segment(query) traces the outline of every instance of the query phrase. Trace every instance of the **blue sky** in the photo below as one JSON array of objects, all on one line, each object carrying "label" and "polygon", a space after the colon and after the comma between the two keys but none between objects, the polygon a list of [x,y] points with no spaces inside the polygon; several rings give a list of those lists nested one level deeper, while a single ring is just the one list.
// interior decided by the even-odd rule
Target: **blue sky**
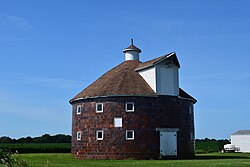
[{"label": "blue sky", "polygon": [[124,1],[110,0],[52,0],[35,1],[31,0],[1,0],[0,5],[0,136],[9,136],[15,138],[30,136],[38,136],[45,133],[54,134],[62,133],[71,134],[71,107],[68,101],[75,95],[99,77],[105,72],[124,61],[122,50],[130,44],[130,38],[134,38],[135,44],[142,50],[141,61],[146,61],[171,52],[176,52],[181,65],[180,74],[180,86],[199,101],[195,106],[195,118],[196,138],[229,138],[231,133],[241,129],[250,129],[250,101],[249,97],[250,73],[249,63],[250,59],[250,52],[249,48],[250,40],[250,0],[231,1],[223,0],[197,1],[193,0],[186,1],[182,0],[128,0]]}]

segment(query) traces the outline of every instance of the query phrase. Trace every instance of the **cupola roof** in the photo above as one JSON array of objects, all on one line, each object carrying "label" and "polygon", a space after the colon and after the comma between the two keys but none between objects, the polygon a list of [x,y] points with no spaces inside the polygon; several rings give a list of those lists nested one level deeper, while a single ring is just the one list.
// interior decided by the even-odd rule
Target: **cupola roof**
[{"label": "cupola roof", "polygon": [[123,52],[125,53],[129,51],[136,51],[140,53],[141,53],[141,49],[140,49],[133,44],[133,39],[131,39],[131,45],[124,49]]}]

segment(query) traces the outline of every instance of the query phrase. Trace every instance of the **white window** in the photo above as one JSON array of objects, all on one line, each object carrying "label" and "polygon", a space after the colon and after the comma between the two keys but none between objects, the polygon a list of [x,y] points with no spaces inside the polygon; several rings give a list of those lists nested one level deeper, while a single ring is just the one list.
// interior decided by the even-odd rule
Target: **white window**
[{"label": "white window", "polygon": [[103,140],[104,136],[104,134],[103,130],[97,130],[96,133],[96,140]]},{"label": "white window", "polygon": [[81,114],[81,106],[79,104],[77,107],[77,115]]},{"label": "white window", "polygon": [[81,131],[78,131],[77,134],[77,140],[81,140]]},{"label": "white window", "polygon": [[96,113],[104,112],[103,111],[103,103],[96,103]]},{"label": "white window", "polygon": [[114,120],[114,127],[122,127],[122,118],[115,117]]},{"label": "white window", "polygon": [[126,112],[134,112],[134,102],[126,102]]},{"label": "white window", "polygon": [[134,130],[126,130],[126,140],[134,140]]}]

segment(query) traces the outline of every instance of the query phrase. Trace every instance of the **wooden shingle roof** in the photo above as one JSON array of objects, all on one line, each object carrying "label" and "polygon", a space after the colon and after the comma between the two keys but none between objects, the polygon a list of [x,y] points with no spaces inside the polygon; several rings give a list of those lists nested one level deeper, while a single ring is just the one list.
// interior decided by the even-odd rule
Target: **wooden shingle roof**
[{"label": "wooden shingle roof", "polygon": [[[170,54],[162,56],[158,58],[142,63],[136,60],[129,60],[125,61],[107,72],[86,88],[69,101],[72,103],[75,101],[83,99],[99,97],[116,96],[155,96],[157,95],[144,79],[137,71],[141,69],[147,68],[167,58],[172,61],[178,65],[179,65],[177,58],[175,61],[176,53],[170,53]],[[191,100],[195,103],[197,101],[193,97],[180,88],[179,91],[179,97]]]}]

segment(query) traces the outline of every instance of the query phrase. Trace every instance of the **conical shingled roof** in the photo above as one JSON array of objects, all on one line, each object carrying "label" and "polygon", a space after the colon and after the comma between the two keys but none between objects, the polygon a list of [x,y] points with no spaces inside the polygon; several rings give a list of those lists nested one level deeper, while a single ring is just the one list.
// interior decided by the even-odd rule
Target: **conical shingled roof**
[{"label": "conical shingled roof", "polygon": [[74,101],[79,99],[83,99],[91,97],[109,96],[116,95],[157,95],[154,91],[147,83],[142,77],[139,73],[135,72],[136,67],[142,62],[135,60],[128,60],[115,67],[103,75],[93,83],[77,95],[72,99],[70,101],[71,104]]},{"label": "conical shingled roof", "polygon": [[[144,79],[138,72],[140,70],[151,66],[158,62],[167,58],[174,61],[179,68],[179,64],[178,60],[175,60],[176,56],[174,52],[169,54],[165,55],[149,61],[142,63],[137,60],[129,60],[125,61],[104,74],[93,83],[86,88],[69,101],[70,103],[82,99],[98,97],[115,96],[134,96],[132,95],[141,96],[153,96],[157,95]],[[180,88],[179,89],[179,97],[191,100],[195,103],[198,102],[193,97]]]}]

